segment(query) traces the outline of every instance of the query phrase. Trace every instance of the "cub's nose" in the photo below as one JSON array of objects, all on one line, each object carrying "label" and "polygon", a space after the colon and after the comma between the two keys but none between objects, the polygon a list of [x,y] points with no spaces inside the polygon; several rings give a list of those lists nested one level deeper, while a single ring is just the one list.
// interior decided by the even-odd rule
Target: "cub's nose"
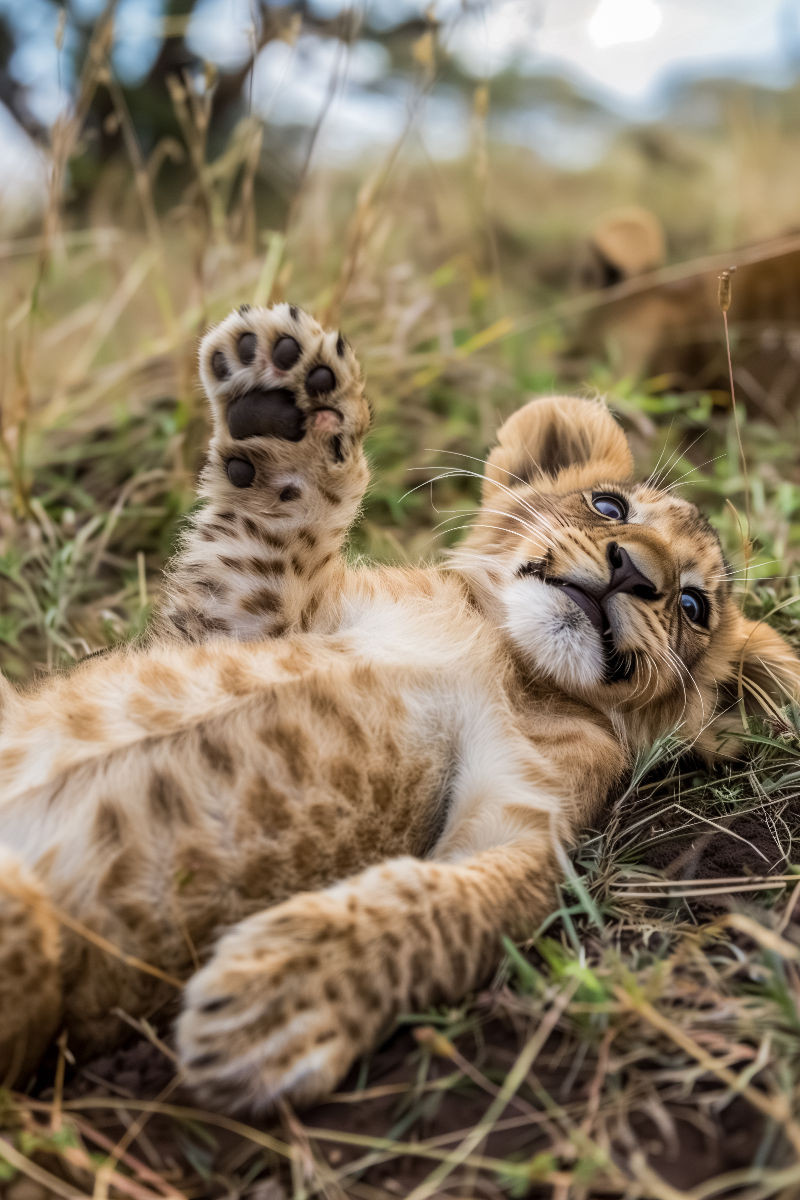
[{"label": "cub's nose", "polygon": [[609,583],[604,598],[616,593],[633,594],[643,599],[652,600],[657,599],[659,593],[650,580],[638,570],[626,550],[613,540],[607,544],[607,558],[611,571]]}]

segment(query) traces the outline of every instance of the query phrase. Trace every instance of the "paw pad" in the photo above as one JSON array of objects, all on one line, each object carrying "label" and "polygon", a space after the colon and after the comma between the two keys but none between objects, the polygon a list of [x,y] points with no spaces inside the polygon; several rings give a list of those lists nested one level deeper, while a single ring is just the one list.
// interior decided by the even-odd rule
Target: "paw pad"
[{"label": "paw pad", "polygon": [[287,389],[253,389],[234,399],[227,409],[227,421],[230,434],[234,439],[244,439],[256,436],[274,437],[290,441],[301,441],[305,432],[303,415],[296,403],[294,394]]},{"label": "paw pad", "polygon": [[251,364],[255,358],[257,346],[257,339],[255,334],[251,332],[246,332],[240,335],[237,344],[237,348],[240,360],[245,365]]},{"label": "paw pad", "polygon": [[228,377],[229,373],[229,368],[225,357],[222,351],[218,350],[212,355],[211,362],[211,367],[214,374],[218,380],[222,380]]},{"label": "paw pad", "polygon": [[[368,423],[357,368],[350,360],[353,354],[341,332],[326,333],[312,319],[293,306],[282,305],[273,310],[241,308],[206,337],[201,353],[207,391],[232,440],[239,442],[260,437],[300,443],[309,433],[314,441],[321,434],[320,444],[331,461],[341,464]],[[230,445],[221,466],[233,486],[244,489],[255,485],[257,470],[248,452],[240,453]]]},{"label": "paw pad", "polygon": [[272,353],[272,362],[279,370],[287,370],[294,366],[301,354],[301,348],[296,339],[290,336],[282,336],[275,343]]},{"label": "paw pad", "polygon": [[323,394],[331,391],[335,388],[336,384],[335,376],[330,368],[324,365],[320,365],[312,369],[309,373],[306,379],[306,389],[310,395],[315,396]]},{"label": "paw pad", "polygon": [[252,463],[248,460],[240,458],[230,458],[226,465],[226,473],[231,483],[238,488],[245,488],[251,485],[255,476],[255,469]]}]

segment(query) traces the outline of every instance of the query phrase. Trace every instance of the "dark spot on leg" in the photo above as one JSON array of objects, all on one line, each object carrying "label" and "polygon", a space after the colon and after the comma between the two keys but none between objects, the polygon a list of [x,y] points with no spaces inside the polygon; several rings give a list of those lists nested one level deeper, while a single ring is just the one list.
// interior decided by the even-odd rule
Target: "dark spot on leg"
[{"label": "dark spot on leg", "polygon": [[220,1055],[213,1053],[206,1053],[198,1056],[190,1060],[187,1065],[190,1070],[199,1069],[211,1066],[221,1061]]},{"label": "dark spot on leg", "polygon": [[382,961],[383,969],[393,992],[397,992],[400,986],[401,980],[400,970],[395,957],[391,955],[386,955]]},{"label": "dark spot on leg", "polygon": [[279,612],[281,607],[281,596],[267,587],[260,589],[241,600],[240,605],[242,609],[255,615],[260,615],[273,612]]},{"label": "dark spot on leg", "polygon": [[360,1044],[363,1036],[363,1031],[362,1027],[355,1018],[347,1017],[342,1020],[342,1026],[348,1038],[357,1045]]},{"label": "dark spot on leg", "polygon": [[225,632],[229,631],[229,626],[227,622],[221,618],[215,618],[209,617],[202,613],[197,613],[197,620],[207,632]]},{"label": "dark spot on leg", "polygon": [[309,578],[313,578],[331,562],[335,556],[332,552],[317,560],[317,562],[311,565],[308,572]]},{"label": "dark spot on leg", "polygon": [[260,436],[274,437],[291,441],[301,441],[305,431],[303,414],[297,406],[292,392],[286,389],[252,390],[234,399],[228,406],[227,421],[231,436],[238,439]]},{"label": "dark spot on leg", "polygon": [[183,635],[187,635],[188,631],[188,627],[187,623],[188,615],[183,609],[179,611],[169,614],[169,618],[174,627]]},{"label": "dark spot on leg", "polygon": [[244,365],[248,365],[253,362],[256,354],[257,344],[256,334],[250,332],[246,332],[240,335],[237,344],[238,353],[241,361]]},{"label": "dark spot on leg", "polygon": [[109,842],[113,845],[117,845],[122,837],[120,815],[110,802],[105,801],[101,803],[96,816],[94,830],[95,835],[98,841]]},{"label": "dark spot on leg", "polygon": [[255,474],[255,469],[250,461],[245,459],[237,458],[233,458],[227,461],[226,469],[227,475],[231,483],[238,488],[244,488],[248,487],[252,484]]},{"label": "dark spot on leg", "polygon": [[340,462],[344,462],[344,456],[341,437],[336,435],[331,438],[331,448],[335,461]]},{"label": "dark spot on leg", "polygon": [[311,370],[306,379],[306,388],[309,394],[314,396],[326,393],[332,391],[336,385],[336,380],[332,371],[328,366],[320,365]]},{"label": "dark spot on leg", "polygon": [[239,306],[239,311],[241,314],[245,314],[250,311],[251,307],[250,303],[245,303]]},{"label": "dark spot on leg", "polygon": [[343,358],[347,343],[341,332],[338,335],[336,345],[336,351],[338,356]]},{"label": "dark spot on leg", "polygon": [[281,550],[285,549],[285,541],[280,537],[273,534],[250,517],[244,516],[242,519],[242,523],[247,533],[262,544],[271,549],[277,550]]},{"label": "dark spot on leg", "polygon": [[285,562],[280,559],[263,559],[256,556],[253,556],[245,560],[246,568],[252,573],[263,575],[269,577],[280,577],[285,574],[286,566]]},{"label": "dark spot on leg", "polygon": [[200,577],[195,580],[196,586],[206,592],[210,595],[221,598],[225,594],[227,590],[223,584],[209,578]]},{"label": "dark spot on leg", "polygon": [[298,309],[295,305],[290,305],[289,308],[290,315],[293,320],[296,321],[298,320]]},{"label": "dark spot on leg", "polygon": [[360,989],[360,994],[359,998],[367,1007],[369,1011],[376,1013],[381,1013],[385,1004],[384,998],[379,991],[362,981]]},{"label": "dark spot on leg", "polygon": [[279,497],[280,502],[289,502],[300,498],[301,492],[299,488],[293,485],[289,485],[281,490]]},{"label": "dark spot on leg", "polygon": [[301,629],[305,631],[309,630],[314,616],[319,606],[320,600],[318,596],[312,596],[306,608],[301,612],[300,619]]},{"label": "dark spot on leg", "polygon": [[148,793],[150,813],[155,820],[169,824],[174,820],[180,823],[188,823],[190,819],[190,813],[186,798],[176,780],[166,772],[155,771],[152,776]]},{"label": "dark spot on leg", "polygon": [[221,350],[216,350],[211,357],[211,367],[215,377],[219,380],[225,379],[229,374],[229,368],[225,356]]},{"label": "dark spot on leg", "polygon": [[280,370],[288,370],[297,362],[301,354],[301,348],[296,339],[290,336],[283,336],[278,339],[273,348],[272,355],[273,364]]},{"label": "dark spot on leg", "polygon": [[234,759],[227,746],[220,741],[212,738],[206,733],[201,730],[199,741],[199,750],[208,765],[214,770],[232,777],[235,771]]},{"label": "dark spot on leg", "polygon": [[226,997],[216,998],[206,1002],[200,1006],[200,1011],[204,1013],[210,1013],[218,1011],[229,1005],[233,1002],[233,997],[227,995]]}]

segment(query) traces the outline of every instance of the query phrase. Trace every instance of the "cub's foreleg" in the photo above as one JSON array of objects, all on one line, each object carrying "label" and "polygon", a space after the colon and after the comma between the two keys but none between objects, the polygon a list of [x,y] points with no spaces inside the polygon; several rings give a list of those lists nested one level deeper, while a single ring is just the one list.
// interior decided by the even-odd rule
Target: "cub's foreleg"
[{"label": "cub's foreleg", "polygon": [[609,725],[603,726],[591,711],[564,711],[554,729],[552,713],[518,727],[493,705],[466,708],[467,692],[460,692],[458,742],[447,821],[430,859],[394,858],[323,891],[301,894],[241,922],[222,938],[208,964],[190,981],[178,1030],[179,1048],[189,1081],[221,1105],[260,1107],[285,1094],[304,1102],[320,1096],[338,1082],[355,1058],[373,1045],[401,1014],[441,1001],[454,1002],[484,980],[501,957],[503,936],[518,938],[531,934],[552,908],[564,845],[595,815],[601,802],[629,764]]},{"label": "cub's foreleg", "polygon": [[179,1048],[189,1082],[213,1103],[233,1108],[263,1108],[284,1094],[303,1103],[322,1096],[337,1084],[356,1057],[374,1046],[401,1013],[424,1008],[436,1001],[454,1002],[485,979],[501,955],[503,934],[518,938],[531,932],[551,907],[557,868],[546,814],[531,814],[531,828],[512,841],[452,863],[397,858],[320,893],[305,893],[240,923],[222,940],[209,964],[190,982],[178,1031]]},{"label": "cub's foreleg", "polygon": [[166,598],[156,626],[158,633],[198,641],[221,636],[248,640],[324,624],[336,602],[343,569],[340,553],[347,530],[357,513],[369,477],[361,442],[370,420],[359,363],[341,334],[324,331],[308,313],[283,303],[268,309],[243,306],[206,334],[200,348],[200,376],[211,405],[214,430],[199,490],[206,502],[194,518],[167,573]]},{"label": "cub's foreleg", "polygon": [[59,927],[42,886],[30,871],[10,852],[0,847],[0,1086],[12,1083],[34,1067],[59,1024],[62,1010]]}]

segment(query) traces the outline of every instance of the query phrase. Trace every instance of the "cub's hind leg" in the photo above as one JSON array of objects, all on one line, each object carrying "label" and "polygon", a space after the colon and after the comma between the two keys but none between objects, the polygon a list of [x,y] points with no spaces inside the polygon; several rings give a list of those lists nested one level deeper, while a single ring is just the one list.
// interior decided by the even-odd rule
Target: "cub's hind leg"
[{"label": "cub's hind leg", "polygon": [[13,1083],[33,1068],[57,1029],[62,1016],[62,1000],[59,927],[41,883],[11,852],[0,847],[0,1086]]},{"label": "cub's hind leg", "polygon": [[200,348],[200,376],[211,405],[214,429],[200,491],[206,502],[187,531],[166,579],[166,601],[158,623],[160,633],[200,641],[212,637],[261,638],[325,623],[328,602],[334,604],[343,567],[340,552],[347,531],[357,513],[369,477],[361,442],[371,419],[358,360],[341,334],[324,331],[312,317],[295,307],[283,303],[268,309],[243,306],[206,334]]}]

